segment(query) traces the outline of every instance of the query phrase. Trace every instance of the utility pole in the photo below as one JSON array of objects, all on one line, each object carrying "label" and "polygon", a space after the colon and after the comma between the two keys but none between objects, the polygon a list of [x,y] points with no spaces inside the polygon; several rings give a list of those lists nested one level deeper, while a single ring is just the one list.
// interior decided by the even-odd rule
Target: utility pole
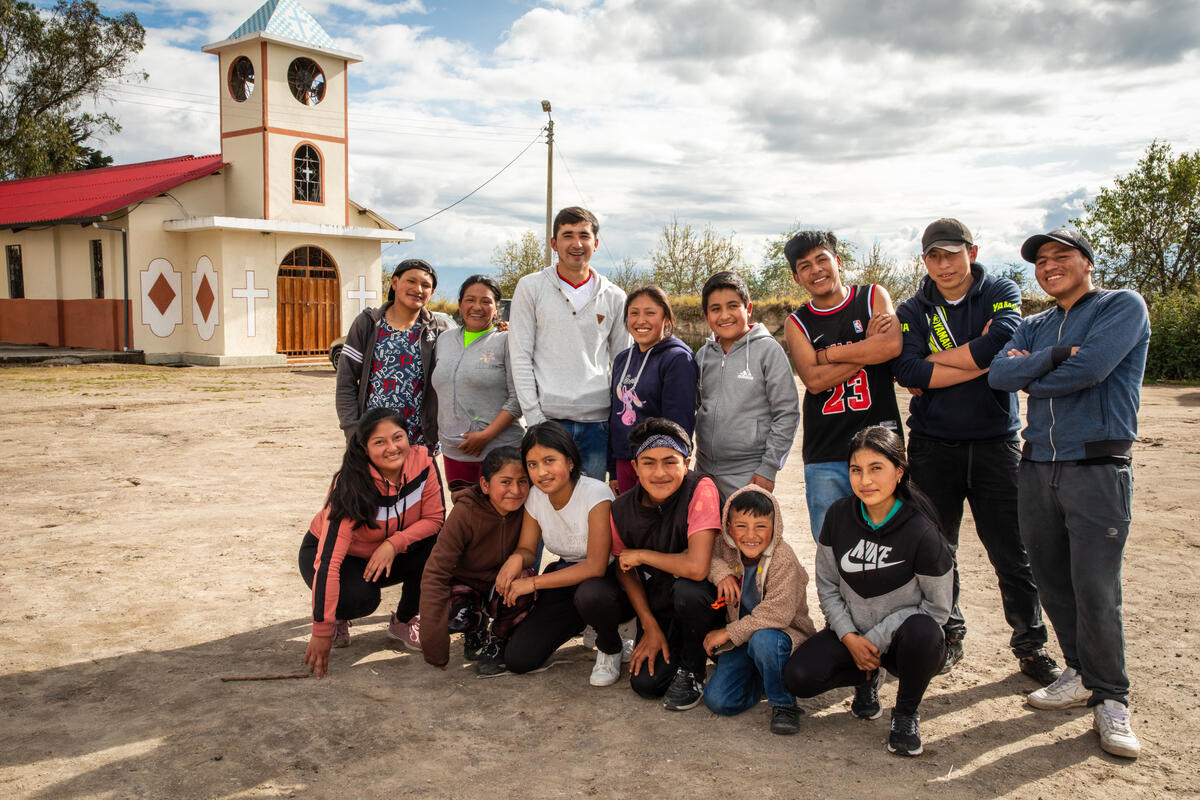
[{"label": "utility pole", "polygon": [[552,266],[552,254],[551,241],[553,233],[552,226],[553,204],[552,196],[553,174],[553,160],[554,120],[550,117],[551,107],[550,100],[541,100],[542,109],[548,116],[548,123],[546,127],[547,135],[547,173],[546,206],[545,262],[546,267]]}]

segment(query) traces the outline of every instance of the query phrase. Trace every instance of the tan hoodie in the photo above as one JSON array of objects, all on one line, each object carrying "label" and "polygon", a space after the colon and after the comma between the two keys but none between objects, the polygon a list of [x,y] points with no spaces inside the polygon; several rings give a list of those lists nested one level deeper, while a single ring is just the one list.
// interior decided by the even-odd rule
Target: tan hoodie
[{"label": "tan hoodie", "polygon": [[709,580],[715,585],[731,575],[741,579],[745,570],[740,552],[730,535],[728,522],[731,500],[745,492],[759,492],[770,498],[774,508],[772,540],[759,560],[757,581],[762,599],[750,614],[739,619],[740,605],[727,605],[727,631],[734,647],[744,645],[755,631],[766,629],[782,630],[790,636],[793,650],[815,633],[815,626],[808,612],[806,589],[809,578],[792,548],[782,538],[783,524],[780,506],[773,495],[757,485],[748,485],[732,494],[725,504],[722,513],[722,533],[714,544]]}]

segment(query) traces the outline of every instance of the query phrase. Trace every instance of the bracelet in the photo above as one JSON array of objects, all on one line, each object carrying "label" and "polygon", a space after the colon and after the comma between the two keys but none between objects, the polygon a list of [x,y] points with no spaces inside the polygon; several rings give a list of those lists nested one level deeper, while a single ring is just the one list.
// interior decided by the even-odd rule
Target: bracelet
[{"label": "bracelet", "polygon": [[531,579],[533,591],[533,597],[536,601],[537,594],[537,590],[536,581],[537,575],[533,575]]}]

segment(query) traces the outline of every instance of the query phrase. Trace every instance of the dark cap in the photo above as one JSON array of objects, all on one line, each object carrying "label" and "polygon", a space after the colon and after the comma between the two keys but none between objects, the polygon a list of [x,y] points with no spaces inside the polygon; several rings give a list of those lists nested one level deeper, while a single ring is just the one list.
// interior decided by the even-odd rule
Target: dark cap
[{"label": "dark cap", "polygon": [[950,218],[942,218],[928,225],[922,236],[922,255],[926,256],[933,248],[941,249],[951,252],[958,252],[966,248],[974,246],[973,238],[968,228],[958,220]]},{"label": "dark cap", "polygon": [[1045,234],[1041,234],[1030,237],[1022,244],[1020,252],[1023,259],[1031,263],[1036,263],[1038,250],[1045,244],[1052,241],[1080,250],[1089,261],[1094,263],[1095,260],[1090,242],[1079,232],[1073,229],[1065,228],[1057,228]]},{"label": "dark cap", "polygon": [[[420,270],[429,274],[432,281],[433,289],[436,290],[437,284],[437,275],[432,266],[426,261],[422,259],[407,259],[398,263],[394,269],[391,277],[393,278],[407,271],[414,269]],[[389,302],[394,300],[394,290],[389,288],[388,298]]]}]

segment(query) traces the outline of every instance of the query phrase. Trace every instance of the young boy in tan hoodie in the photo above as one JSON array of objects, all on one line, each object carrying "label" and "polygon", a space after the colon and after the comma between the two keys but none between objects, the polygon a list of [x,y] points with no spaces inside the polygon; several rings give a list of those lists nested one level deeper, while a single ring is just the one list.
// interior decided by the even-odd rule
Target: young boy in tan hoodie
[{"label": "young boy in tan hoodie", "polygon": [[772,708],[770,728],[773,733],[786,735],[798,733],[800,712],[792,695],[785,689],[781,670],[795,648],[816,631],[808,611],[806,593],[808,576],[791,547],[782,539],[782,514],[774,496],[762,488],[752,484],[733,493],[724,505],[721,535],[715,543],[709,577],[718,590],[718,603],[725,602],[728,625],[708,633],[704,641],[705,651],[715,656],[716,668],[704,691],[705,704],[716,714],[735,715],[755,706],[764,693]]}]

